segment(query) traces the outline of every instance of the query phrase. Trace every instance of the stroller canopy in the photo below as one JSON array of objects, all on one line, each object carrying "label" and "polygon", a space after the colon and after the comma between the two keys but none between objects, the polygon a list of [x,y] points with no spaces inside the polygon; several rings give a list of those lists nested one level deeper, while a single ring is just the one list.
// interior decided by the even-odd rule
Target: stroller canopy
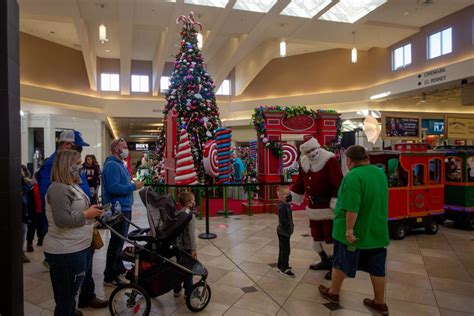
[{"label": "stroller canopy", "polygon": [[176,204],[172,196],[168,194],[162,195],[156,192],[149,187],[147,187],[138,192],[147,210],[147,216],[150,227],[151,236],[159,240],[167,239],[173,239],[180,235],[193,216],[180,211],[178,214]]}]

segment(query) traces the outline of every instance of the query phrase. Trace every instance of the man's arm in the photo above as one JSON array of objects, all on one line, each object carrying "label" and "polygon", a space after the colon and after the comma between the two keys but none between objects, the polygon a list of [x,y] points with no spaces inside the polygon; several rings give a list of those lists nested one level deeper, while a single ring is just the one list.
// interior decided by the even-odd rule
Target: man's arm
[{"label": "man's arm", "polygon": [[358,213],[352,212],[348,210],[346,210],[346,240],[350,243],[355,243],[357,239],[355,235],[354,234],[354,228],[358,215]]}]

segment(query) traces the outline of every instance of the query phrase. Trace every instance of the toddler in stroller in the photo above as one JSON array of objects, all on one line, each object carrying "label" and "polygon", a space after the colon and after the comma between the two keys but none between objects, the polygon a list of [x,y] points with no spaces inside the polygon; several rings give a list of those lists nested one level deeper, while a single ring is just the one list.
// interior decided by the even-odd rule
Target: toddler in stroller
[{"label": "toddler in stroller", "polygon": [[[159,296],[179,287],[185,280],[186,302],[189,309],[194,312],[202,311],[209,303],[211,296],[211,290],[207,282],[208,271],[193,255],[175,243],[186,229],[193,216],[190,212],[176,212],[176,203],[170,195],[160,195],[148,187],[139,192],[141,198],[147,209],[147,216],[150,228],[141,228],[132,222],[129,223],[136,228],[126,236],[122,236],[111,228],[111,223],[103,219],[99,219],[112,233],[117,234],[132,246],[125,249],[122,258],[133,263],[133,268],[128,271],[127,276],[131,283],[118,286],[112,293],[109,300],[109,310],[112,315],[149,315],[151,307],[150,298]],[[199,281],[193,284],[193,276],[199,277]],[[115,220],[128,220],[123,217]]]}]

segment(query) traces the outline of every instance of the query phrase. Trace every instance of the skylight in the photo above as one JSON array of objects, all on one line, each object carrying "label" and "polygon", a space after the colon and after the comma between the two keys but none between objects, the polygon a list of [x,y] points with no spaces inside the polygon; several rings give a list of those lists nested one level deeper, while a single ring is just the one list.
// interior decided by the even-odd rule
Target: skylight
[{"label": "skylight", "polygon": [[229,0],[185,0],[184,2],[187,4],[191,4],[198,5],[216,7],[223,8],[227,5],[228,1]]},{"label": "skylight", "polygon": [[380,6],[387,2],[387,0],[340,0],[339,2],[322,15],[319,19],[323,20],[327,20],[337,22],[349,23],[353,23],[357,21]]},{"label": "skylight", "polygon": [[319,12],[327,6],[332,0],[292,0],[288,5],[281,13],[283,15],[293,16],[307,18],[311,18],[315,16]]},{"label": "skylight", "polygon": [[266,13],[270,10],[277,1],[278,0],[237,0],[233,8],[233,9],[249,11],[255,12]]}]

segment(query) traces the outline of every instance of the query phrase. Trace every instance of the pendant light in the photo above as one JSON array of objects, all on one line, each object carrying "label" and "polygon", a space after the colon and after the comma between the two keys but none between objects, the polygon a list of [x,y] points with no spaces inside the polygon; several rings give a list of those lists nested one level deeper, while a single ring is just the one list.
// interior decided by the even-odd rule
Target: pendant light
[{"label": "pendant light", "polygon": [[202,33],[199,32],[197,35],[197,45],[199,49],[202,49],[203,45],[203,37]]},{"label": "pendant light", "polygon": [[[99,27],[99,40],[103,45],[106,42],[108,42],[107,36],[107,32],[106,27],[103,23],[103,20],[101,24]],[[104,4],[100,4],[101,8],[104,9]]]},{"label": "pendant light", "polygon": [[[286,56],[287,52],[287,44],[285,40],[283,38],[280,43],[280,57],[282,57],[282,58]],[[282,30],[282,34],[283,32],[284,24],[281,24]]]},{"label": "pendant light", "polygon": [[287,47],[285,39],[284,41],[283,39],[280,43],[280,57],[285,57],[287,52]]},{"label": "pendant light", "polygon": [[357,48],[355,46],[355,32],[352,32],[353,38],[353,47],[351,51],[351,59],[352,63],[356,63],[357,61]]}]

